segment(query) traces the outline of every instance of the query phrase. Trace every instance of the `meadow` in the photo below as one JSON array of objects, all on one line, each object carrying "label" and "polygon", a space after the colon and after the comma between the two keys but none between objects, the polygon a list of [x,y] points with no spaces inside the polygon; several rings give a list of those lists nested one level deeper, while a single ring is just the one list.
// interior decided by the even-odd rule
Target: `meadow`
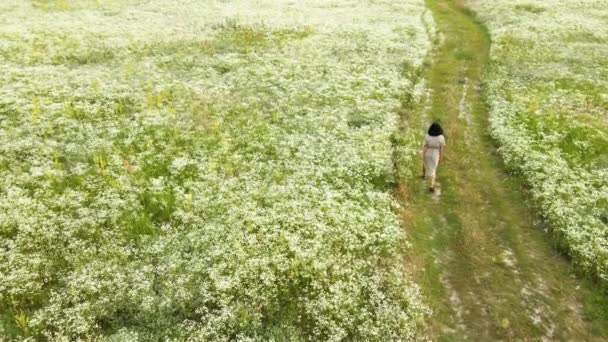
[{"label": "meadow", "polygon": [[[430,47],[434,21],[421,0],[393,1],[308,0],[300,2],[268,0],[250,1],[6,0],[0,4],[0,336],[9,340],[283,340],[373,340],[414,339],[428,313],[415,284],[405,275],[401,259],[407,242],[396,213],[397,204],[390,194],[395,176],[391,138],[397,126],[398,113],[425,91],[418,74]],[[400,147],[402,158],[410,158],[417,149],[407,144]]]},{"label": "meadow", "polygon": [[485,76],[484,85],[490,110],[491,133],[500,146],[500,151],[507,165],[527,182],[529,194],[543,218],[548,222],[558,247],[569,254],[580,269],[602,280],[605,285],[608,280],[608,63],[608,9],[605,2],[596,0],[574,1],[503,1],[469,0],[468,4],[488,29],[492,40],[490,67]]},{"label": "meadow", "polygon": [[[0,2],[0,341],[343,341],[547,339],[586,340],[608,336],[608,298],[602,286],[608,283],[608,7],[600,0],[467,0],[465,9],[453,0],[207,0],[5,0]],[[449,144],[438,177],[440,190],[432,195],[418,176],[420,143],[430,120],[440,118]],[[553,246],[569,255],[572,265]],[[551,239],[538,228],[550,230]]]}]

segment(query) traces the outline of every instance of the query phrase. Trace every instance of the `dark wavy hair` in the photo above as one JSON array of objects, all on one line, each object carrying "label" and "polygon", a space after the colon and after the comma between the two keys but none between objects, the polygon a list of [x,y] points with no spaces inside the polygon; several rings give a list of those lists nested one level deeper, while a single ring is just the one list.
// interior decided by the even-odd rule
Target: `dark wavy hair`
[{"label": "dark wavy hair", "polygon": [[436,136],[443,135],[443,130],[441,126],[438,122],[433,122],[429,128],[428,130],[428,134],[431,136]]}]

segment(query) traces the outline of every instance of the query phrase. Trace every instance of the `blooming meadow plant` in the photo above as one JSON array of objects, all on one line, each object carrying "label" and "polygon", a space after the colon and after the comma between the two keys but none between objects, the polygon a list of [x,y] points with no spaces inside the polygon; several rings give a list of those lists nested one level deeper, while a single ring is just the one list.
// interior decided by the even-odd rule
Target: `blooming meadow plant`
[{"label": "blooming meadow plant", "polygon": [[469,0],[469,4],[488,27],[493,43],[491,51],[491,67],[486,76],[486,89],[491,111],[490,121],[493,135],[501,146],[500,150],[506,163],[522,174],[529,185],[531,196],[552,228],[559,241],[580,267],[608,282],[608,74],[607,70],[608,42],[608,8],[605,1],[594,0],[574,1],[512,1]]},{"label": "blooming meadow plant", "polygon": [[94,340],[413,340],[426,313],[417,289],[399,264],[405,241],[389,191],[393,176],[391,136],[396,126],[396,112],[419,87],[412,81],[430,47],[429,28],[433,24],[421,0],[391,1],[308,0],[304,1],[171,1],[8,0],[0,2],[0,335],[9,339]]}]

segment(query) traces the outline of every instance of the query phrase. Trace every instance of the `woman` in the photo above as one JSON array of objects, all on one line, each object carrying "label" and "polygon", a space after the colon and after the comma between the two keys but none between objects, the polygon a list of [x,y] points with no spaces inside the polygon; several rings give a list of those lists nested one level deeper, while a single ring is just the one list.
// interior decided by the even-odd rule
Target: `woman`
[{"label": "woman", "polygon": [[434,122],[430,127],[424,141],[423,162],[423,171],[425,179],[430,179],[430,191],[435,192],[435,181],[436,169],[440,160],[443,160],[445,141],[442,128],[438,122]]}]

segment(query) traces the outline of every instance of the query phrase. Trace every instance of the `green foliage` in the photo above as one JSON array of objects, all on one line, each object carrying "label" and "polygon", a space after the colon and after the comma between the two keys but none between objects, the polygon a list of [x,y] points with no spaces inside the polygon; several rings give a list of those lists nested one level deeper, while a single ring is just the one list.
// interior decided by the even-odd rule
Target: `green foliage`
[{"label": "green foliage", "polygon": [[[399,3],[370,1],[327,8],[322,0],[304,3],[265,2],[255,6],[244,0],[224,2],[194,1],[39,1],[35,8],[21,0],[8,0],[0,4],[1,29],[0,74],[8,88],[0,102],[0,306],[10,312],[0,311],[0,336],[13,339],[152,341],[156,340],[376,340],[415,339],[427,313],[415,286],[403,272],[400,254],[405,243],[389,190],[393,175],[390,137],[395,128],[395,111],[403,99],[416,102],[414,80],[400,70],[400,63],[410,65],[408,72],[414,76],[430,46],[422,21],[424,8],[420,0]],[[394,23],[408,21],[407,45],[402,32],[393,31]]]}]

